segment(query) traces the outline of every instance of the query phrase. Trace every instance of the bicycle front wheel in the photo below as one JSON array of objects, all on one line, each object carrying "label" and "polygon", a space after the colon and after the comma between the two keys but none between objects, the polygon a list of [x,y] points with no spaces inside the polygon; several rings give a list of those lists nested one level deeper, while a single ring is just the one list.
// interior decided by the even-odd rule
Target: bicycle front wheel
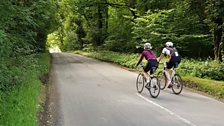
[{"label": "bicycle front wheel", "polygon": [[145,80],[144,75],[141,73],[139,73],[138,77],[137,75],[136,86],[138,93],[141,93],[143,91]]},{"label": "bicycle front wheel", "polygon": [[151,97],[155,98],[159,96],[160,92],[160,87],[159,82],[157,77],[153,77],[151,80],[150,85],[150,87],[146,89],[148,89],[151,96]]},{"label": "bicycle front wheel", "polygon": [[173,78],[172,79],[173,87],[172,85],[172,90],[174,94],[178,95],[182,92],[183,86],[183,82],[180,76],[181,75],[175,74]]},{"label": "bicycle front wheel", "polygon": [[160,87],[161,90],[165,89],[167,81],[167,79],[164,72],[162,71],[160,71],[157,76]]}]

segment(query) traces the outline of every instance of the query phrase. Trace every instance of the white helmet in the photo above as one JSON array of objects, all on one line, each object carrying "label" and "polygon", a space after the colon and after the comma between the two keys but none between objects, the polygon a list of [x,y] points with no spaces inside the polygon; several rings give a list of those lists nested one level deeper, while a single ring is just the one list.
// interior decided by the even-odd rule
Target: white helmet
[{"label": "white helmet", "polygon": [[173,43],[169,41],[168,43],[167,41],[165,45],[168,47],[173,47]]},{"label": "white helmet", "polygon": [[152,49],[152,47],[150,43],[145,43],[144,45],[144,49]]}]

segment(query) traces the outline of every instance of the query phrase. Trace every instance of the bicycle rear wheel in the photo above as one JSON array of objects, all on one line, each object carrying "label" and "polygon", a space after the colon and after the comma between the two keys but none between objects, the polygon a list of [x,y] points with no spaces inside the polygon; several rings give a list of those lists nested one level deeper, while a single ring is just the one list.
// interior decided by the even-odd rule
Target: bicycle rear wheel
[{"label": "bicycle rear wheel", "polygon": [[163,71],[160,71],[157,76],[160,87],[161,90],[165,89],[167,81],[165,74]]},{"label": "bicycle rear wheel", "polygon": [[141,73],[139,73],[138,77],[137,75],[136,86],[138,93],[141,93],[142,92],[144,87],[145,81],[144,75]]},{"label": "bicycle rear wheel", "polygon": [[146,89],[148,89],[151,96],[151,97],[155,98],[159,96],[160,92],[160,87],[159,82],[157,77],[153,77],[150,82],[150,87]]},{"label": "bicycle rear wheel", "polygon": [[178,95],[182,92],[183,86],[183,82],[180,76],[181,75],[175,74],[173,78],[172,79],[173,87],[172,85],[172,90],[174,94]]}]

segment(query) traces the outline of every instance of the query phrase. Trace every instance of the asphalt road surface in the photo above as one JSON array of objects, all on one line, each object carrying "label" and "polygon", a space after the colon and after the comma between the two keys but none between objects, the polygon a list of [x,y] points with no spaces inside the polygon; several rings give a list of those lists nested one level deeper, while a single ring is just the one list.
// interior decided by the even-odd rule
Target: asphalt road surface
[{"label": "asphalt road surface", "polygon": [[53,76],[50,78],[54,80],[53,85],[57,88],[58,96],[58,107],[56,108],[58,112],[57,122],[56,126],[224,126],[224,103],[205,96],[185,90],[179,95],[174,95],[170,89],[166,89],[160,92],[159,97],[155,99],[151,98],[149,93],[146,89],[140,94],[137,93],[135,84],[137,75],[137,73],[131,72],[112,64],[103,62],[93,59],[74,54],[66,53],[54,53],[53,56],[52,68]]}]

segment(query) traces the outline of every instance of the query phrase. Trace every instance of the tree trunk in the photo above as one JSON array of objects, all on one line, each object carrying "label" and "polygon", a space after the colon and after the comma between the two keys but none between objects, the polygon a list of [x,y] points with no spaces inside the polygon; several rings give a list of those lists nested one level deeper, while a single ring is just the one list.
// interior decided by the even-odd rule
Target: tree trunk
[{"label": "tree trunk", "polygon": [[223,46],[221,46],[222,48],[221,55],[222,53],[222,62],[224,59],[224,43],[223,41],[221,45]]},{"label": "tree trunk", "polygon": [[61,44],[62,48],[64,45],[64,39],[63,41],[64,37],[63,29],[64,28],[60,27],[59,34],[59,40]]},{"label": "tree trunk", "polygon": [[80,19],[76,19],[75,22],[78,27],[77,26],[76,33],[78,38],[79,48],[79,49],[83,49],[83,47],[84,41],[82,40],[86,35],[86,34],[83,28],[83,23],[81,17],[78,18]]},{"label": "tree trunk", "polygon": [[219,46],[219,50],[218,51],[219,53],[218,58],[219,56],[219,61],[222,62],[223,62],[223,42],[221,42]]},{"label": "tree trunk", "polygon": [[137,17],[136,12],[133,10],[131,10],[137,8],[135,7],[136,5],[136,0],[129,0],[129,8],[131,9],[129,9],[134,17],[135,20]]},{"label": "tree trunk", "polygon": [[214,50],[215,60],[222,62],[222,55],[221,50],[222,52],[222,47],[219,45],[221,45],[222,33],[222,23],[218,23],[217,26],[214,31]]},{"label": "tree trunk", "polygon": [[33,45],[39,48],[38,49],[37,51],[40,52],[44,52],[46,49],[46,44],[45,40],[47,39],[46,35],[41,31],[38,31],[37,33],[37,37],[36,41],[37,41],[36,45]]},{"label": "tree trunk", "polygon": [[98,33],[97,38],[98,36],[97,42],[97,46],[100,46],[102,43],[102,39],[103,33],[102,35],[103,31],[103,18],[101,5],[99,5],[98,8]]},{"label": "tree trunk", "polygon": [[84,40],[83,42],[82,38],[78,38],[79,44],[79,49],[83,49],[83,48]]},{"label": "tree trunk", "polygon": [[[104,35],[105,33],[103,40],[103,41],[108,37],[108,33],[109,23],[108,24],[109,15],[108,8],[109,10],[108,5],[106,5],[104,10],[105,16],[105,29],[104,33],[105,31]],[[107,0],[105,0],[106,2],[107,4]]]}]

